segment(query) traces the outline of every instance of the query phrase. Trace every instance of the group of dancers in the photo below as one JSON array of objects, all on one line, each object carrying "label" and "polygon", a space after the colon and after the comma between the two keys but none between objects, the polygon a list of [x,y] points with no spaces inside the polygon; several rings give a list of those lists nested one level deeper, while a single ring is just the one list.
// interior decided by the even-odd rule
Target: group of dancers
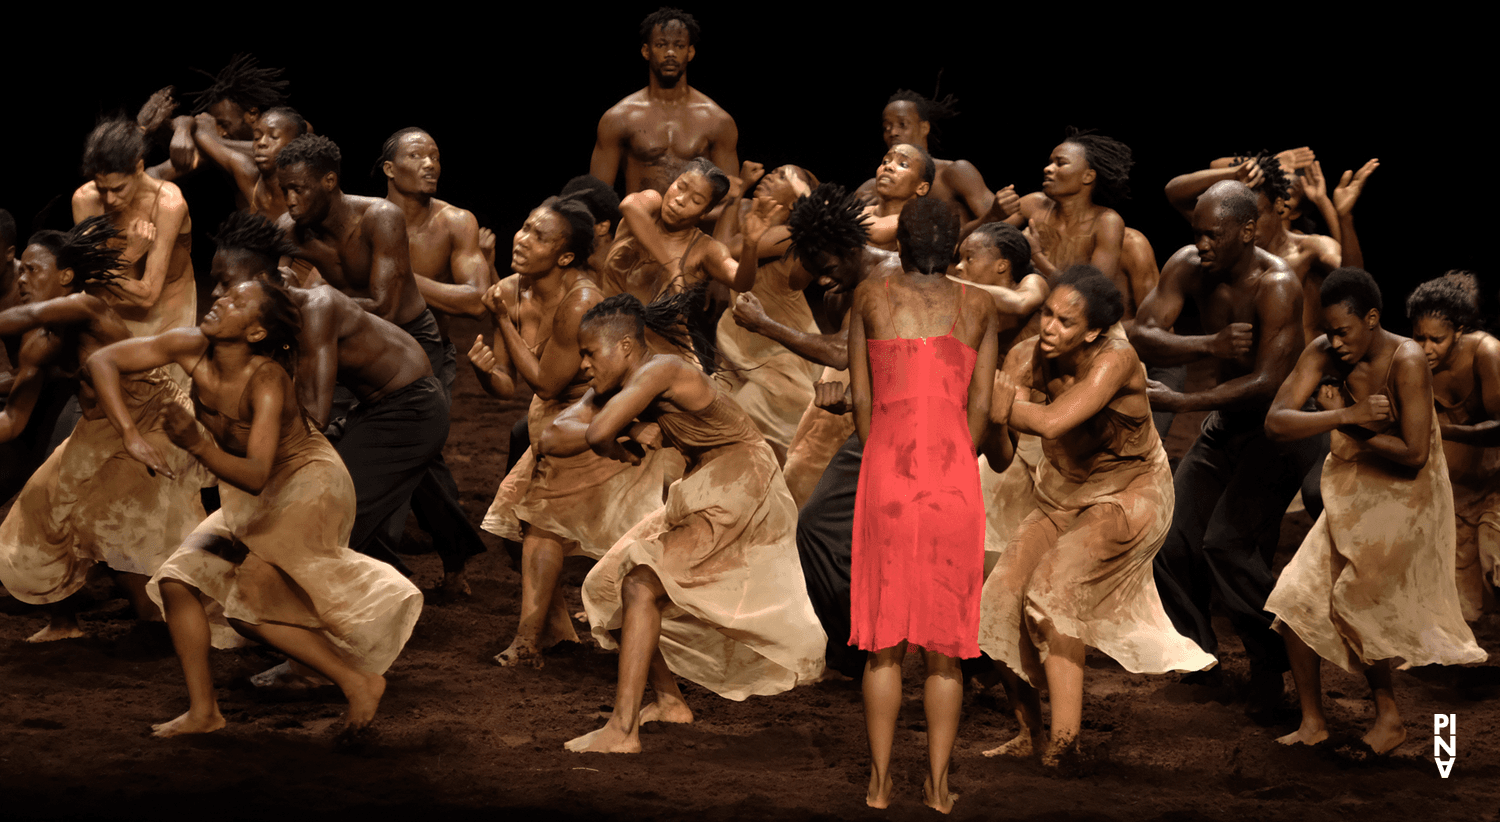
[{"label": "group of dancers", "polygon": [[[11,596],[47,608],[38,643],[82,635],[71,600],[97,565],[112,571],[144,619],[166,619],[187,682],[188,711],[154,728],[159,737],[221,729],[209,650],[254,641],[282,650],[289,661],[255,678],[267,687],[326,678],[346,695],[346,734],[367,728],[424,603],[396,549],[410,513],[434,538],[449,595],[466,595],[465,563],[485,548],[442,457],[458,360],[449,318],[487,319],[495,330],[464,345],[479,385],[496,397],[533,396],[511,439],[510,464],[481,528],[508,541],[523,583],[515,636],[496,663],[541,667],[550,647],[579,639],[558,581],[568,555],[594,559],[581,593],[593,640],[620,653],[614,710],[605,725],[565,743],[570,751],[639,752],[642,723],[692,721],[679,676],[730,699],[776,694],[836,672],[862,677],[872,764],[867,803],[892,802],[891,758],[908,644],[925,651],[929,806],[951,810],[947,774],[967,678],[1003,682],[1020,732],[986,754],[1064,761],[1079,743],[1086,648],[1102,651],[1131,672],[1218,677],[1212,610],[1227,613],[1249,656],[1250,711],[1279,706],[1290,669],[1303,720],[1281,743],[1317,744],[1328,736],[1318,676],[1322,659],[1369,678],[1377,714],[1364,742],[1381,754],[1405,741],[1389,667],[1483,661],[1468,623],[1492,607],[1500,570],[1500,342],[1482,330],[1476,277],[1456,271],[1422,284],[1405,305],[1415,340],[1384,329],[1382,291],[1363,267],[1352,211],[1377,162],[1344,173],[1331,193],[1311,149],[1224,157],[1165,186],[1195,238],[1160,264],[1149,240],[1113,210],[1129,193],[1130,149],[1109,136],[1069,129],[1046,161],[1040,191],[991,190],[972,162],[933,158],[929,144],[953,103],[899,90],[881,115],[887,149],[869,181],[845,188],[801,167],[739,161],[735,120],[685,79],[699,33],[691,14],[664,7],[641,23],[648,84],[603,114],[589,170],[532,209],[504,257],[471,212],[436,198],[442,163],[435,136],[414,127],[390,135],[376,164],[385,198],[345,193],[340,147],[286,102],[282,72],[236,56],[181,116],[170,87],[150,97],[135,120],[105,120],[87,137],[70,230],[20,235],[0,211],[0,326],[11,368],[0,380],[4,495],[16,498],[0,529],[0,581]],[[217,228],[211,270],[194,273],[192,213],[174,179],[213,170],[224,171],[242,207]],[[1317,522],[1279,579],[1271,567],[1282,518],[1298,493]],[[1161,443],[1177,412],[1211,412],[1175,473]],[[1186,364],[1209,361],[1211,384],[1188,390]],[[200,313],[198,283],[212,285],[213,303]]]}]

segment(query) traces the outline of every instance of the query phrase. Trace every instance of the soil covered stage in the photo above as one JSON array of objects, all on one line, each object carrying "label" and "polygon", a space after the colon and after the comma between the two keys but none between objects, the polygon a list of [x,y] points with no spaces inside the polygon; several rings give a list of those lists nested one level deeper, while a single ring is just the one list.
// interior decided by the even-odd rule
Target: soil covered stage
[{"label": "soil covered stage", "polygon": [[[509,642],[515,627],[521,581],[497,540],[471,565],[472,598],[452,602],[431,597],[407,649],[388,674],[389,685],[372,738],[348,750],[333,744],[345,705],[336,688],[278,694],[253,688],[247,678],[279,661],[277,653],[256,648],[212,654],[227,729],[205,736],[155,740],[149,726],[185,711],[187,693],[163,625],[136,625],[123,598],[106,579],[89,584],[84,622],[92,636],[34,647],[22,641],[45,623],[37,610],[0,597],[0,818],[11,820],[95,818],[255,819],[320,817],[497,818],[494,811],[531,811],[546,819],[934,819],[920,801],[926,760],[918,655],[908,657],[906,701],[895,746],[896,803],[886,812],[863,806],[869,763],[858,682],[826,681],[774,697],[732,703],[688,683],[683,688],[698,718],[692,726],[645,725],[640,756],[576,754],[563,750],[564,741],[600,726],[612,704],[616,657],[591,645],[548,655],[544,670],[498,668],[491,660]],[[983,758],[981,752],[1011,738],[1017,727],[1001,690],[969,690],[953,766],[957,818],[1060,820],[1494,820],[1500,814],[1500,659],[1471,667],[1419,669],[1396,673],[1397,694],[1411,739],[1391,756],[1373,758],[1358,742],[1373,713],[1364,679],[1324,664],[1324,688],[1334,737],[1316,749],[1281,747],[1273,739],[1294,729],[1298,716],[1291,698],[1271,727],[1248,721],[1236,689],[1247,667],[1231,629],[1220,621],[1226,684],[1215,687],[1180,685],[1178,676],[1133,676],[1097,652],[1088,657],[1081,760],[1055,774],[1032,762]],[[497,401],[481,393],[471,371],[461,364],[447,454],[471,518],[478,523],[503,473],[508,431],[527,403]],[[1447,779],[1434,762],[1433,714],[1456,714],[1456,760]],[[1286,518],[1278,561],[1285,563],[1311,524],[1303,513]],[[1184,415],[1175,425],[1168,451],[1179,457],[1195,434],[1198,415]],[[429,553],[410,559],[424,590],[441,577],[438,559]],[[572,610],[581,610],[578,588],[589,566],[571,559],[564,578]],[[1500,651],[1500,621],[1489,615],[1476,629],[1483,647]],[[455,335],[464,351],[475,330],[461,323]]]}]

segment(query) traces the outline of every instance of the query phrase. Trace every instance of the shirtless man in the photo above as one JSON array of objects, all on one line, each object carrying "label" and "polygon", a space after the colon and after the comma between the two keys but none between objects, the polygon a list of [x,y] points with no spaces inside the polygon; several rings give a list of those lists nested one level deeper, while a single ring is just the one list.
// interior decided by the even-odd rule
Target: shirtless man
[{"label": "shirtless man", "polygon": [[[1143,360],[1171,366],[1209,357],[1217,360],[1217,384],[1203,391],[1185,394],[1154,383],[1148,397],[1153,407],[1175,412],[1212,410],[1200,435],[1174,473],[1176,501],[1172,529],[1154,563],[1158,589],[1176,629],[1212,655],[1219,649],[1210,621],[1210,601],[1216,597],[1226,609],[1245,646],[1251,669],[1251,711],[1258,712],[1280,702],[1286,658],[1263,605],[1274,582],[1270,567],[1282,516],[1320,452],[1316,443],[1276,445],[1267,440],[1264,428],[1266,409],[1294,365],[1301,346],[1301,284],[1283,260],[1253,245],[1258,213],[1255,193],[1238,181],[1222,181],[1198,199],[1192,222],[1197,241],[1175,253],[1164,267],[1160,283],[1142,304],[1129,336]],[[1204,334],[1193,337],[1171,331],[1188,299],[1196,303]]]},{"label": "shirtless man", "polygon": [[[326,282],[351,297],[361,308],[403,329],[420,344],[435,374],[444,360],[444,345],[434,317],[417,288],[410,264],[405,220],[399,207],[387,200],[346,194],[340,188],[340,153],[338,147],[325,137],[310,134],[294,139],[277,157],[279,179],[286,195],[288,213],[277,223],[298,248],[292,256],[313,264]],[[433,535],[435,548],[442,557],[445,570],[444,589],[462,592],[468,590],[462,576],[465,559],[484,550],[483,541],[456,502],[447,516],[423,519],[423,524]],[[437,490],[456,489],[440,456],[428,466],[437,474]]]},{"label": "shirtless man", "polygon": [[[384,144],[378,166],[387,181],[387,200],[398,205],[405,216],[411,263],[418,290],[437,316],[444,340],[448,340],[447,321],[448,315],[479,317],[486,313],[480,301],[491,282],[490,266],[481,250],[481,230],[473,213],[434,197],[442,170],[438,145],[428,133],[412,126],[396,132]],[[455,372],[453,347],[450,342],[439,377],[450,394]]]},{"label": "shirtless man", "polygon": [[686,69],[693,59],[700,28],[692,15],[677,9],[664,7],[646,17],[641,26],[641,53],[649,67],[647,87],[630,95],[605,112],[598,125],[596,145],[591,158],[590,174],[612,186],[616,183],[623,155],[626,194],[649,190],[661,193],[679,176],[688,160],[705,156],[720,169],[730,173],[740,166],[737,154],[738,131],[733,118],[706,95],[687,84]]},{"label": "shirtless man", "polygon": [[910,144],[901,143],[889,148],[878,167],[873,189],[874,199],[863,213],[870,219],[868,243],[878,248],[889,251],[897,251],[896,233],[899,216],[906,203],[910,200],[929,195],[935,178],[936,164],[926,150]]},{"label": "shirtless man", "polygon": [[[931,100],[913,91],[900,89],[889,98],[882,115],[882,136],[888,148],[901,144],[909,144],[928,151],[937,140],[936,121],[955,117],[958,113],[955,108],[956,100],[950,95],[940,100]],[[973,230],[992,206],[995,196],[986,186],[983,177],[973,164],[966,160],[934,159],[934,177],[929,195],[949,204],[959,217],[964,235]],[[875,196],[876,179],[872,178],[860,186],[856,194],[869,200]]]},{"label": "shirtless man", "polygon": [[135,336],[147,336],[196,323],[196,290],[190,253],[192,224],[186,201],[175,184],[148,177],[144,170],[145,141],[139,128],[132,120],[108,120],[96,127],[86,142],[83,161],[84,175],[92,179],[77,189],[72,198],[72,211],[75,224],[91,216],[106,215],[112,226],[124,236],[143,235],[152,241],[144,256],[126,260],[125,276],[113,281],[110,288],[118,299],[116,310]]}]

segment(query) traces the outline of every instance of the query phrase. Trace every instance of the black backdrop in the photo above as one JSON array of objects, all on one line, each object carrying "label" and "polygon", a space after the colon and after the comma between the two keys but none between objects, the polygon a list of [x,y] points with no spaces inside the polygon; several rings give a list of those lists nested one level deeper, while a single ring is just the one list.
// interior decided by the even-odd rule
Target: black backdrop
[{"label": "black backdrop", "polygon": [[[1392,328],[1405,328],[1397,302],[1419,281],[1453,267],[1480,268],[1489,148],[1481,144],[1494,81],[1477,21],[1460,17],[1375,20],[1264,14],[1233,18],[1197,10],[1179,19],[1146,7],[1131,16],[1106,17],[1051,3],[1018,13],[927,5],[913,9],[721,4],[693,9],[705,30],[689,79],[737,118],[741,159],[804,164],[825,179],[856,186],[871,174],[883,151],[877,123],[885,98],[898,87],[957,94],[963,115],[944,127],[936,156],[973,160],[992,188],[1015,182],[1019,192],[1037,189],[1045,159],[1067,125],[1096,128],[1134,147],[1133,200],[1121,209],[1127,223],[1146,231],[1161,260],[1191,238],[1160,193],[1167,178],[1232,151],[1310,144],[1330,179],[1376,155],[1383,161],[1357,211],[1368,266],[1385,287]],[[599,114],[646,81],[635,32],[655,4],[559,5],[455,14],[446,3],[393,8],[388,19],[374,19],[374,6],[339,16],[302,4],[254,11],[264,36],[255,37],[170,19],[74,37],[53,61],[11,61],[12,106],[1,133],[7,162],[0,172],[0,205],[15,213],[23,235],[39,221],[66,224],[83,138],[100,115],[135,109],[153,89],[171,82],[189,92],[207,84],[191,67],[216,71],[237,51],[252,51],[292,82],[290,102],[344,149],[345,189],[383,195],[385,185],[366,176],[386,135],[419,124],[437,138],[445,157],[440,196],[472,210],[506,242],[530,208],[587,167]],[[205,266],[209,234],[232,205],[228,184],[207,168],[183,184],[195,219],[195,257]],[[10,44],[35,53],[34,36],[60,35],[61,18],[12,30]],[[1485,279],[1487,305],[1493,302],[1493,281]]]}]

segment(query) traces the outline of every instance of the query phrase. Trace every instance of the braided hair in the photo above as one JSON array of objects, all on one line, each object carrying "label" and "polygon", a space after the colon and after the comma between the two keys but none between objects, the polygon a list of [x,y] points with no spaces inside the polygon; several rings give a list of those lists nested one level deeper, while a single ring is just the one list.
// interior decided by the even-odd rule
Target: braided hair
[{"label": "braided hair", "polygon": [[1064,142],[1080,146],[1091,169],[1096,172],[1095,200],[1103,205],[1114,207],[1130,199],[1129,173],[1134,163],[1131,149],[1122,142],[1100,134],[1091,129],[1081,130],[1070,126],[1065,130]]},{"label": "braided hair", "polygon": [[255,57],[245,52],[234,56],[228,64],[214,76],[200,69],[194,70],[212,80],[210,87],[193,95],[194,105],[193,114],[203,113],[222,99],[228,99],[247,111],[253,108],[262,112],[284,103],[286,98],[285,90],[289,82],[281,79],[282,69],[260,67]]},{"label": "braided hair", "polygon": [[589,309],[580,321],[580,328],[597,322],[620,321],[627,323],[628,331],[640,344],[645,344],[645,332],[648,328],[677,347],[694,351],[704,372],[711,375],[716,370],[717,348],[715,340],[700,332],[698,318],[703,312],[708,285],[706,279],[677,294],[664,295],[645,305],[627,291],[607,298]]},{"label": "braided hair", "polygon": [[109,242],[120,236],[119,231],[110,225],[108,218],[102,215],[85,219],[66,232],[51,230],[37,232],[30,237],[27,245],[40,245],[53,255],[57,270],[70,269],[75,273],[69,287],[76,292],[89,285],[108,283],[122,276],[117,271],[123,267],[122,250],[110,247]]},{"label": "braided hair", "polygon": [[865,204],[851,192],[836,183],[825,183],[817,187],[794,203],[787,222],[790,238],[788,253],[810,263],[825,255],[841,258],[860,248],[867,242],[870,218],[864,214]]}]

